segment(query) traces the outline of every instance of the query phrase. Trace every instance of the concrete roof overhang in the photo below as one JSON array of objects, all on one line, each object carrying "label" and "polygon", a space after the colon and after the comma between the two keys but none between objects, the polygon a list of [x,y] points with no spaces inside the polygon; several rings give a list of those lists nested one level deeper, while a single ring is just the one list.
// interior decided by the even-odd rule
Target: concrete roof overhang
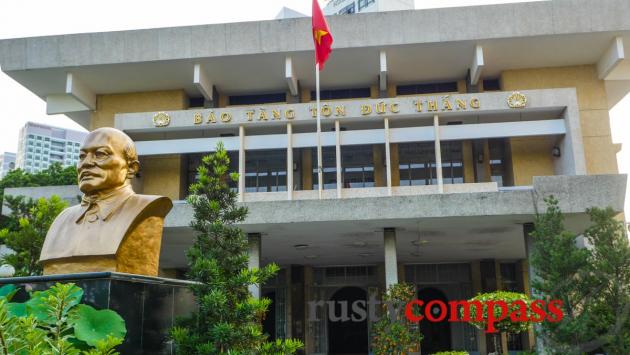
[{"label": "concrete roof overhang", "polygon": [[[533,186],[516,188],[496,192],[445,194],[328,200],[279,201],[246,203],[250,214],[241,226],[246,233],[262,233],[262,262],[275,262],[283,264],[340,265],[379,263],[383,261],[383,228],[397,228],[398,261],[408,263],[463,261],[490,258],[512,260],[526,257],[523,224],[533,222],[536,213],[545,211],[544,198],[552,194],[557,198],[566,217],[566,227],[576,232],[582,232],[588,224],[587,207],[611,207],[616,211],[623,211],[626,182],[626,175],[592,175],[588,176],[560,176],[534,177]],[[192,243],[195,233],[188,227],[192,214],[191,207],[184,203],[177,203],[166,219],[161,263],[166,267],[185,267],[185,251]],[[307,249],[295,249],[296,244],[308,244]]]},{"label": "concrete roof overhang", "polygon": [[[378,83],[381,50],[387,53],[387,80],[398,84],[430,81],[464,79],[470,67],[477,44],[482,46],[484,59],[483,77],[494,78],[503,70],[510,69],[595,64],[604,56],[615,38],[621,38],[626,48],[625,58],[630,58],[630,3],[626,0],[556,0],[550,1],[453,8],[372,13],[329,17],[330,26],[335,38],[334,52],[321,76],[322,88],[359,87]],[[93,94],[102,94],[177,89],[184,89],[192,97],[200,97],[201,93],[193,83],[194,64],[201,64],[213,85],[223,94],[231,94],[286,91],[285,57],[292,56],[293,69],[302,88],[314,88],[314,66],[309,18],[292,19],[111,32],[0,40],[0,66],[4,72],[43,99],[65,92],[69,71]],[[621,61],[607,75],[614,93],[610,105],[614,105],[630,89],[630,65],[627,59]]]}]

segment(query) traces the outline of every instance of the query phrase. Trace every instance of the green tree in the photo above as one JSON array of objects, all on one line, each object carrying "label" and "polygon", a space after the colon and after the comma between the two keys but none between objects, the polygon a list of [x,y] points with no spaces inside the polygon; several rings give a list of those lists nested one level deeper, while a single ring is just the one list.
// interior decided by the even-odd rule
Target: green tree
[{"label": "green tree", "polygon": [[[479,294],[467,301],[472,304],[477,303],[481,304],[481,314],[477,314],[477,307],[471,305],[470,310],[470,319],[469,323],[478,328],[485,331],[490,330],[490,322],[496,330],[492,335],[494,346],[494,352],[498,354],[508,354],[508,349],[507,344],[501,342],[501,333],[516,334],[526,331],[530,328],[532,315],[529,310],[531,301],[527,295],[521,293],[502,291],[494,291],[494,292]],[[460,308],[460,316],[465,317],[465,310]],[[506,306],[504,310],[497,302],[504,302]]]},{"label": "green tree", "polygon": [[593,326],[604,351],[609,354],[630,354],[630,247],[624,223],[615,218],[616,214],[611,208],[604,209],[592,208],[587,211],[590,216],[592,224],[584,234],[589,243],[590,247],[588,274],[593,288],[599,290],[593,304],[591,317]]},{"label": "green tree", "polygon": [[534,230],[531,234],[535,243],[531,261],[535,272],[532,285],[537,295],[548,300],[554,299],[561,300],[564,319],[559,323],[545,322],[541,323],[537,330],[547,352],[554,354],[579,354],[603,348],[609,354],[630,354],[630,325],[629,321],[630,303],[630,249],[624,225],[615,219],[615,213],[609,208],[604,210],[596,208],[587,211],[591,219],[591,226],[583,233],[590,246],[583,248],[577,246],[578,235],[565,229],[564,219],[555,197],[549,197],[545,199],[547,206],[546,212],[536,217]]},{"label": "green tree", "polygon": [[197,233],[194,243],[187,253],[190,268],[188,277],[198,283],[191,287],[198,303],[198,311],[192,318],[180,321],[171,331],[178,354],[215,354],[219,353],[242,354],[260,353],[279,354],[291,354],[302,346],[301,342],[289,340],[270,343],[266,341],[267,336],[263,334],[261,322],[270,303],[269,299],[253,299],[248,290],[249,285],[262,284],[278,271],[278,266],[274,264],[258,269],[248,270],[247,239],[243,231],[235,225],[243,221],[247,214],[247,209],[236,205],[236,193],[230,190],[228,183],[230,179],[237,180],[238,174],[229,174],[229,156],[220,142],[215,153],[204,157],[198,169],[198,179],[190,188],[191,194],[188,198],[188,202],[192,207],[194,212],[191,226]]},{"label": "green tree", "polygon": [[[41,275],[42,268],[38,261],[43,243],[49,228],[56,217],[67,207],[67,203],[57,196],[53,196],[49,199],[40,198],[35,203],[22,199],[17,199],[13,202],[20,202],[18,209],[12,212],[17,214],[14,218],[18,220],[18,228],[11,230],[6,228],[0,231],[0,243],[4,244],[15,252],[13,254],[9,254],[0,259],[0,263],[4,263],[12,265],[16,271],[16,276],[20,276]],[[26,211],[23,205],[33,205]]]},{"label": "green tree", "polygon": [[53,163],[47,169],[32,174],[20,169],[16,169],[9,172],[4,178],[0,179],[0,202],[3,202],[4,188],[23,187],[52,186],[67,185],[77,185],[77,174],[75,166],[64,167],[59,163]]},{"label": "green tree", "polygon": [[383,296],[382,314],[380,319],[374,324],[372,332],[372,347],[375,355],[381,355],[393,354],[400,355],[419,351],[422,336],[416,326],[404,315],[407,304],[413,300],[415,295],[414,287],[409,284],[401,284],[391,285]]}]

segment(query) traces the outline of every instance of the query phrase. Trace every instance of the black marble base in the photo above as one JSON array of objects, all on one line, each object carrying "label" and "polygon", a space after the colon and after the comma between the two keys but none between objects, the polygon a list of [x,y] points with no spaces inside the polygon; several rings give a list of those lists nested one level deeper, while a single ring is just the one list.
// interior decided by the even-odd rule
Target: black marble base
[{"label": "black marble base", "polygon": [[84,290],[83,303],[90,305],[98,309],[110,309],[116,311],[126,321],[127,333],[125,341],[119,348],[121,354],[170,354],[174,353],[171,343],[168,338],[168,331],[174,324],[175,318],[187,316],[197,308],[194,297],[188,287],[192,283],[187,281],[137,275],[108,272],[102,272],[10,278],[0,279],[0,287],[4,284],[13,284],[21,288],[20,292],[14,297],[14,301],[22,302],[28,299],[28,292],[46,289],[58,282],[63,283],[73,282]]}]

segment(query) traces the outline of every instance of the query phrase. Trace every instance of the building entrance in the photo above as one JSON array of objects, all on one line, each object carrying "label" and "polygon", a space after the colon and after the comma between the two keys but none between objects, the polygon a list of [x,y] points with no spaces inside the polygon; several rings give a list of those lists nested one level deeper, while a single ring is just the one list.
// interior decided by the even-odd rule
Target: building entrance
[{"label": "building entrance", "polygon": [[[423,337],[421,348],[423,353],[431,354],[435,352],[451,350],[451,332],[450,325],[448,322],[449,315],[447,314],[444,320],[440,322],[432,322],[424,321],[420,322],[420,330]],[[436,300],[440,300],[447,304],[448,300],[445,294],[441,291],[432,287],[427,287],[419,290],[418,293],[418,299],[424,302],[425,306],[429,301]],[[428,310],[437,318],[441,317],[441,309],[437,305]]]},{"label": "building entrance", "polygon": [[329,354],[368,354],[368,326],[367,317],[361,317],[353,312],[353,305],[361,307],[367,310],[367,293],[364,289],[352,286],[353,287],[344,287],[335,292],[330,299],[334,304],[334,314],[328,316],[328,332]]}]

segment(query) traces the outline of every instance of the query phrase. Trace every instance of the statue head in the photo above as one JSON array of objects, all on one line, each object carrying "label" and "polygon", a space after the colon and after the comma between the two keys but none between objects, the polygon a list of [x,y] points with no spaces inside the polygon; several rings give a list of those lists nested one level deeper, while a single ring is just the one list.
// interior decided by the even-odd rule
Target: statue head
[{"label": "statue head", "polygon": [[78,174],[78,182],[80,190],[87,195],[104,194],[128,184],[138,171],[139,163],[134,143],[124,132],[113,128],[100,128],[89,133],[81,147],[79,161],[77,166]]}]

